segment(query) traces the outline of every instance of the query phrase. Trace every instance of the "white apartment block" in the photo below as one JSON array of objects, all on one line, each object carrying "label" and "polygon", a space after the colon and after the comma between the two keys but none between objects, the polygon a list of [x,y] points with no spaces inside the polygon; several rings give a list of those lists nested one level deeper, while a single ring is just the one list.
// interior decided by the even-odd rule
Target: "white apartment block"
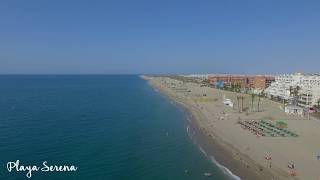
[{"label": "white apartment block", "polygon": [[290,89],[294,88],[299,87],[299,103],[298,105],[305,107],[309,107],[315,105],[320,97],[320,75],[307,75],[300,73],[296,73],[292,74],[287,74],[279,75],[275,77],[275,82],[274,82],[265,90],[266,94],[270,96],[279,97],[283,99],[288,100],[292,97],[290,93]]},{"label": "white apartment block", "polygon": [[192,78],[196,78],[204,80],[208,79],[209,74],[190,74],[186,75],[182,75],[180,76]]},{"label": "white apartment block", "polygon": [[303,87],[299,93],[299,101],[298,105],[304,107],[312,107],[313,105],[317,105],[320,98],[320,85],[310,85],[312,86],[307,86]]},{"label": "white apartment block", "polygon": [[271,84],[265,91],[266,94],[270,96],[279,97],[286,100],[290,99],[290,87],[295,88],[299,83],[303,75],[299,73],[294,73],[296,74],[286,74],[275,76],[275,81],[271,83]]}]

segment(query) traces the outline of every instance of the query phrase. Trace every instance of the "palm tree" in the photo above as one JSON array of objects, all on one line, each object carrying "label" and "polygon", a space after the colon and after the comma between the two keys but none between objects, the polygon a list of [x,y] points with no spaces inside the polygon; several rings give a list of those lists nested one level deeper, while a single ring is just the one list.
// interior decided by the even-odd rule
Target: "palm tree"
[{"label": "palm tree", "polygon": [[293,102],[296,103],[297,103],[299,99],[299,92],[301,88],[298,86],[296,86],[293,90],[293,97],[294,95]]},{"label": "palm tree", "polygon": [[210,84],[210,83],[208,79],[204,79],[204,81],[203,79],[201,83],[206,84]]},{"label": "palm tree", "polygon": [[240,102],[240,96],[237,96],[237,103],[239,112],[240,114],[240,105],[239,100]]},{"label": "palm tree", "polygon": [[252,110],[253,112],[253,109],[254,99],[256,95],[252,93],[251,96],[251,100]]},{"label": "palm tree", "polygon": [[241,90],[241,85],[239,84],[237,84],[237,92],[240,92]]},{"label": "palm tree", "polygon": [[298,86],[296,86],[293,91],[293,95],[296,97],[300,96],[299,95],[299,92],[301,88]]},{"label": "palm tree", "polygon": [[258,108],[258,112],[260,112],[260,102],[261,94],[258,94],[258,106],[257,104]]},{"label": "palm tree", "polygon": [[235,85],[233,83],[231,86],[231,91],[235,91]]},{"label": "palm tree", "polygon": [[242,95],[241,97],[242,103],[241,107],[241,111],[243,111],[243,104],[244,96]]}]

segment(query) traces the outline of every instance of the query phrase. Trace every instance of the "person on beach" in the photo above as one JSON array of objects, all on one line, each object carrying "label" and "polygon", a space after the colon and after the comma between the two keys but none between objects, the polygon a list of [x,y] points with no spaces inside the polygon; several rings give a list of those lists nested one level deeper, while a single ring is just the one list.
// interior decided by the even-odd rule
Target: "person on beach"
[{"label": "person on beach", "polygon": [[295,167],[293,162],[289,162],[291,163],[288,163],[288,168],[290,169],[294,169],[294,167]]}]

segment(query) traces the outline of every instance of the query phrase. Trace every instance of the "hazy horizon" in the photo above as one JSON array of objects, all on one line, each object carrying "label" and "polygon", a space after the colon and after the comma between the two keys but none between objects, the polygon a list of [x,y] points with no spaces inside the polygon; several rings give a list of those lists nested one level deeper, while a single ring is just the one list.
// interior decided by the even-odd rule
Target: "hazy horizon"
[{"label": "hazy horizon", "polygon": [[319,73],[301,72],[292,72],[272,73],[230,73],[226,72],[218,73],[211,72],[213,73],[200,73],[194,72],[196,73],[126,73],[80,73],[35,73],[0,73],[0,76],[15,75],[41,75],[58,76],[62,75],[61,76],[67,75],[65,76],[71,76],[76,75],[74,76],[80,75],[78,76],[85,75],[89,75],[96,76],[94,75],[101,76],[99,75],[122,76],[126,76],[137,75],[135,76],[144,75],[149,76],[156,75],[154,76],[161,75],[159,76],[164,75],[208,75],[212,74],[212,75],[216,74],[223,75],[223,74],[230,75],[249,75],[247,76],[254,75],[273,75],[292,74],[296,73],[311,74],[316,74],[320,75]]},{"label": "hazy horizon", "polygon": [[265,1],[261,2],[253,1],[201,1],[152,1],[98,1],[94,2],[69,0],[71,1],[0,1],[0,74],[209,74],[213,73],[248,74],[278,74],[298,72],[311,73],[319,73],[320,41],[320,13],[318,9],[320,2],[278,1]]}]

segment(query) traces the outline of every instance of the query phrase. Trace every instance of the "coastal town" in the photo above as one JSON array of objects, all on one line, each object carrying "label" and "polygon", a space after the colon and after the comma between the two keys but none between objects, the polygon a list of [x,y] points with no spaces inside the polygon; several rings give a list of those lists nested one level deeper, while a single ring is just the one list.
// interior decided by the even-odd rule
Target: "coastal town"
[{"label": "coastal town", "polygon": [[320,107],[320,74],[312,74],[294,73],[292,74],[285,74],[273,76],[271,75],[254,75],[250,76],[244,75],[230,75],[226,74],[216,75],[183,75],[186,79],[191,78],[199,82],[204,83],[208,86],[220,89],[249,94],[252,94],[270,99],[276,101],[281,102],[285,105],[285,111],[290,114],[307,115],[311,114],[316,116],[318,111],[317,111]]},{"label": "coastal town", "polygon": [[[319,106],[320,102],[320,75],[314,74],[293,73],[280,75],[240,75],[222,74],[153,76],[143,76],[155,89],[186,109],[191,113],[197,128],[208,137],[210,141],[223,147],[225,156],[231,157],[234,161],[224,164],[243,179],[249,180],[254,179],[302,179],[318,180],[320,176],[320,146],[319,142],[320,134]],[[210,148],[205,151],[210,152]]]}]

